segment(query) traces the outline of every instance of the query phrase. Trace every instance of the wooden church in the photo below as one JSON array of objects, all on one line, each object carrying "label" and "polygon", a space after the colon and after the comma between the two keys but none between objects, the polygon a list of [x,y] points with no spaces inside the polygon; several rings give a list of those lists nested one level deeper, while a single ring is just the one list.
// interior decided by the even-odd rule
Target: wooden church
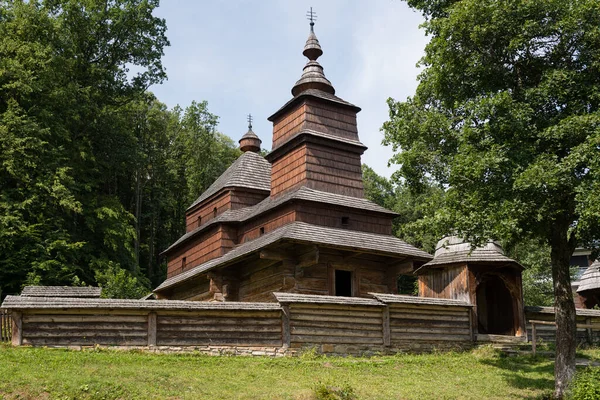
[{"label": "wooden church", "polygon": [[334,88],[317,60],[323,53],[311,22],[311,30],[303,51],[308,60],[299,79],[291,90],[293,97],[269,118],[273,125],[272,151],[265,157],[259,155],[261,142],[251,127],[239,142],[243,153],[188,209],[186,215],[187,232],[165,251],[168,267],[167,278],[155,291],[157,298],[209,301],[274,301],[273,292],[344,296],[368,296],[369,292],[396,293],[398,275],[411,273],[433,257],[393,236],[392,221],[396,214],[364,198],[361,168],[361,156],[366,149],[359,139],[357,128],[357,114],[360,108],[336,96]]},{"label": "wooden church", "polygon": [[519,336],[525,335],[520,265],[504,255],[502,250],[495,242],[474,250],[456,237],[441,240],[434,257],[392,236],[392,221],[396,214],[364,198],[360,158],[366,148],[359,140],[357,128],[358,107],[336,96],[334,88],[317,60],[323,53],[311,22],[311,31],[302,52],[308,59],[301,76],[291,90],[293,97],[269,118],[273,125],[272,151],[265,157],[259,155],[261,142],[250,126],[248,131],[239,141],[243,154],[188,208],[186,218],[187,232],[165,251],[168,262],[167,279],[153,292],[160,299],[230,302],[275,302],[274,292],[349,297],[371,297],[375,294],[398,294],[398,279],[403,275],[419,278],[419,297],[457,300],[473,305],[470,318],[473,332]]}]

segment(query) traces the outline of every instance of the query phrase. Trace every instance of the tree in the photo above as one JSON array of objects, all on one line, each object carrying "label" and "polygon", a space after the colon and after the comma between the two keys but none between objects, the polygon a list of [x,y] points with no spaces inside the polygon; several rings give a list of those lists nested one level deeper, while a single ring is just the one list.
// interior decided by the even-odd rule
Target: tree
[{"label": "tree", "polygon": [[422,12],[426,19],[424,27],[431,40],[420,63],[424,67],[415,95],[402,103],[389,99],[390,120],[384,124],[385,143],[393,145],[396,154],[392,161],[401,165],[400,174],[415,193],[423,192],[424,182],[432,179],[447,188],[443,207],[435,214],[434,222],[447,232],[459,233],[477,245],[492,236],[510,245],[526,239],[543,240],[550,248],[557,325],[555,375],[555,395],[562,398],[575,370],[575,312],[569,274],[569,258],[577,244],[590,245],[600,237],[600,12],[596,0],[576,0],[568,2],[560,0],[490,2],[486,0],[406,0],[410,6]]},{"label": "tree", "polygon": [[[133,216],[118,197],[131,167],[134,139],[119,115],[125,105],[139,97],[149,85],[160,82],[166,77],[160,59],[168,41],[164,35],[166,28],[164,20],[153,16],[152,12],[159,2],[154,0],[49,0],[45,1],[0,1],[0,176],[0,284],[5,293],[15,293],[26,280],[48,284],[65,284],[77,279],[88,282],[94,281],[94,271],[115,262],[130,269],[135,261],[133,254]],[[136,75],[127,73],[131,65],[140,70]]]}]

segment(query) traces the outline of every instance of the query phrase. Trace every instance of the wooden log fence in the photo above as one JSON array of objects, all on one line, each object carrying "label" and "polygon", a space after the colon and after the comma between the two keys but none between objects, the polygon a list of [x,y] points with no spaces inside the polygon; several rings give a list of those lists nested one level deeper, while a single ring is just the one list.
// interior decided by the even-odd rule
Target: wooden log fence
[{"label": "wooden log fence", "polygon": [[[537,332],[536,325],[549,326],[556,327],[556,323],[554,321],[540,320],[530,320],[528,321],[531,326],[531,339],[532,351],[533,355],[536,355],[537,339]],[[588,332],[592,332],[594,330],[600,330],[600,324],[592,324],[589,323],[585,324],[577,324],[577,328],[578,330],[582,329],[586,329]]]},{"label": "wooden log fence", "polygon": [[0,310],[0,342],[10,342],[12,337],[12,322],[11,315],[10,311],[6,310]]},{"label": "wooden log fence", "polygon": [[452,348],[473,346],[469,317],[472,306],[462,302],[401,296],[372,294],[372,298],[350,298],[282,293],[275,293],[273,303],[217,303],[157,300],[123,300],[56,298],[51,299],[9,295],[1,306],[12,312],[12,344],[19,345],[61,347],[111,346],[124,347],[142,347],[161,350],[195,349],[203,352],[220,353],[275,355],[293,353],[306,348],[314,348],[321,353],[340,354],[359,354],[396,352],[402,350],[426,351],[435,348]]},{"label": "wooden log fence", "polygon": [[[463,301],[370,293],[371,298],[352,298],[284,293],[274,293],[273,303],[222,302],[217,303],[164,300],[117,300],[86,298],[46,298],[19,296],[8,296],[3,303],[0,318],[2,340],[18,345],[63,347],[110,346],[173,350],[194,349],[212,354],[225,352],[237,354],[279,355],[293,353],[305,348],[314,348],[321,353],[342,354],[394,353],[400,351],[428,351],[434,349],[467,348],[477,343],[478,339],[473,330],[472,305]],[[554,311],[550,308],[526,308],[528,335],[535,352],[541,338],[549,342],[554,336]],[[600,340],[600,310],[577,310],[578,334],[582,340]]]}]

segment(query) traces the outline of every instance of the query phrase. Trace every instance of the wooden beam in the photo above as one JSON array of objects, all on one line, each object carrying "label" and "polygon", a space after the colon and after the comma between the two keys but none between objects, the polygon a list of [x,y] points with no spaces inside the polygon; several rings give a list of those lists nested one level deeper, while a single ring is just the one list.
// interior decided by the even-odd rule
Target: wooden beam
[{"label": "wooden beam", "polygon": [[23,335],[22,328],[22,313],[17,311],[12,311],[11,315],[12,321],[12,346],[22,346],[22,339]]},{"label": "wooden beam", "polygon": [[282,346],[285,348],[289,348],[291,343],[290,320],[290,311],[288,305],[282,305]]},{"label": "wooden beam", "polygon": [[276,260],[281,261],[286,259],[290,259],[290,255],[284,252],[274,250],[264,249],[260,251],[260,255],[259,255],[261,259],[265,259]]},{"label": "wooden beam", "polygon": [[157,342],[157,314],[154,312],[150,312],[148,315],[147,333],[148,341],[148,345],[149,347],[156,346]]},{"label": "wooden beam", "polygon": [[343,262],[345,262],[353,258],[365,253],[365,252],[362,251],[352,252],[351,254],[344,257],[342,258]]},{"label": "wooden beam", "polygon": [[390,321],[389,306],[385,306],[383,309],[383,322],[382,326],[383,332],[383,345],[386,346],[390,346],[391,342],[390,334],[391,336],[390,327]]},{"label": "wooden beam", "polygon": [[297,259],[296,266],[297,268],[301,268],[309,266],[311,266],[318,263],[319,261],[319,250],[318,246],[312,246],[311,250],[308,252],[302,255]]}]

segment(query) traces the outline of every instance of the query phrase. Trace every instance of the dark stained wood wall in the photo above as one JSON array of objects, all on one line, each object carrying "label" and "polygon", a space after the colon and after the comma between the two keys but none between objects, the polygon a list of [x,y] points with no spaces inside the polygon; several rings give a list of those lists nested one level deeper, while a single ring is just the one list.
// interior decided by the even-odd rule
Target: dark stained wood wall
[{"label": "dark stained wood wall", "polygon": [[211,220],[215,217],[214,208],[217,208],[216,217],[231,208],[231,195],[230,191],[224,191],[224,192],[216,196],[209,201],[201,205],[201,206],[186,213],[186,232],[189,232],[198,227],[198,217],[201,216],[201,225]]},{"label": "dark stained wood wall", "polygon": [[471,302],[468,280],[469,276],[466,264],[465,265],[453,266],[437,269],[429,269],[426,273],[419,275],[419,297],[443,298],[459,300],[467,302]]},{"label": "dark stained wood wall", "polygon": [[288,224],[297,220],[295,208],[292,204],[274,210],[248,222],[241,226],[238,231],[238,243],[243,243],[258,238],[261,234],[259,229],[263,228],[265,233],[270,232],[284,225]]},{"label": "dark stained wood wall", "polygon": [[248,190],[236,188],[231,190],[226,190],[216,196],[208,201],[200,204],[186,213],[186,232],[192,231],[198,227],[198,217],[201,216],[201,224],[208,222],[214,218],[214,208],[217,207],[217,216],[228,210],[234,210],[252,206],[259,203],[268,196],[268,192]]},{"label": "dark stained wood wall", "polygon": [[345,150],[314,143],[302,143],[298,147],[274,161],[272,171],[271,196],[275,197],[297,187],[304,185],[313,189],[355,197],[364,197],[363,187],[360,154],[349,152]]},{"label": "dark stained wood wall", "polygon": [[[382,262],[359,256],[351,257],[338,255],[334,250],[319,249],[320,257],[318,264],[297,268],[292,260],[251,259],[230,267],[225,272],[213,271],[202,275],[194,280],[179,287],[171,293],[166,293],[165,297],[171,299],[186,300],[262,302],[271,302],[275,300],[271,293],[276,291],[318,295],[335,295],[335,270],[352,271],[353,296],[369,298],[371,292],[382,293],[397,293],[396,283],[399,272],[397,267],[390,266]],[[229,284],[228,292],[224,298],[223,284]]]},{"label": "dark stained wood wall", "polygon": [[[361,231],[387,235],[392,235],[392,216],[372,213],[356,210],[351,210],[335,206],[313,203],[315,204],[301,204],[296,207],[297,211],[297,216],[296,220],[316,225],[338,228],[342,228],[354,231]],[[342,217],[348,217],[348,225],[342,224]]]},{"label": "dark stained wood wall", "polygon": [[307,98],[285,114],[274,121],[273,130],[273,141],[272,148],[274,149],[280,146],[298,133],[303,130],[312,130],[339,137],[354,140],[358,140],[358,132],[357,127],[356,112],[331,104],[327,104],[314,99]]},{"label": "dark stained wood wall", "polygon": [[[210,228],[205,232],[199,234],[196,240],[191,241],[169,255],[167,267],[167,276],[168,278],[194,267],[202,263],[223,255],[236,244],[237,236],[237,229],[224,225],[217,225]],[[184,266],[182,259],[186,258]]]}]

